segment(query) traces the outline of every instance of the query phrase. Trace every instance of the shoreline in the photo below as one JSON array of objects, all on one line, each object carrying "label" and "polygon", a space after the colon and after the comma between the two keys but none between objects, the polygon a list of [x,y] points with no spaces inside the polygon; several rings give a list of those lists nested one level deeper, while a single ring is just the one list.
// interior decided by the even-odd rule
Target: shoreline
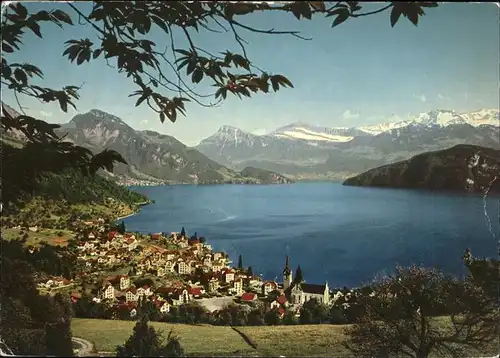
[{"label": "shoreline", "polygon": [[117,217],[114,221],[115,222],[116,222],[135,215],[138,214],[143,206],[149,205],[154,202],[150,200],[151,201],[136,203],[135,206],[136,204],[139,208],[135,211],[131,213],[124,216]]}]

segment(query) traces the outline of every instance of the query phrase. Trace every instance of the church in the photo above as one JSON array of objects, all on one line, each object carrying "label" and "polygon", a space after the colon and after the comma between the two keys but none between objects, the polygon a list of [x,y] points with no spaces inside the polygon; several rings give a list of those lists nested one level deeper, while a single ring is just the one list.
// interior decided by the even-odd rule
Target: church
[{"label": "church", "polygon": [[286,258],[285,267],[283,271],[283,289],[287,298],[291,304],[302,304],[313,298],[315,298],[318,302],[323,303],[328,305],[330,301],[330,294],[328,284],[326,281],[324,285],[310,284],[303,282],[294,282],[292,276],[292,272],[289,266],[289,258],[287,255]]}]

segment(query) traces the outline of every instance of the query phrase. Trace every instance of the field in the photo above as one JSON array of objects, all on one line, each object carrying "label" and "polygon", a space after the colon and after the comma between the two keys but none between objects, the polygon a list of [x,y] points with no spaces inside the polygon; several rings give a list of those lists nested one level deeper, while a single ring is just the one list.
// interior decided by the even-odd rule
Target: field
[{"label": "field", "polygon": [[[238,333],[229,327],[217,327],[206,325],[169,324],[165,323],[151,322],[152,326],[159,330],[163,331],[165,336],[172,330],[180,338],[180,342],[188,355],[204,355],[206,354],[222,356],[227,355],[251,353],[253,350]],[[111,352],[115,350],[116,346],[125,342],[132,332],[135,322],[130,321],[79,319],[72,319],[72,333],[75,337],[79,337],[94,343],[95,346],[98,351]]]},{"label": "field", "polygon": [[[28,234],[26,245],[31,245],[35,246],[39,245],[43,241],[44,241],[52,245],[56,245],[65,246],[68,240],[73,237],[73,233],[67,230],[51,229],[47,229],[43,228],[38,230],[37,232],[27,231],[23,231],[23,232]],[[22,229],[6,228],[1,231],[5,240],[14,240],[19,239],[22,235],[21,236]],[[58,236],[58,233],[62,233],[62,236]]]},{"label": "field", "polygon": [[[338,325],[304,325],[282,326],[250,326],[234,328],[227,326],[193,325],[175,324],[152,322],[151,324],[166,335],[172,330],[179,337],[186,354],[192,356],[283,356],[287,357],[296,356],[351,357],[341,343],[344,339],[343,330],[346,326]],[[124,343],[131,334],[135,322],[129,321],[80,319],[74,318],[72,322],[72,332],[74,336],[93,342],[98,352],[113,352],[117,345]],[[493,356],[498,353],[498,341],[485,349],[486,353],[481,355]],[[472,353],[468,356],[478,355]]]},{"label": "field", "polygon": [[[341,346],[343,326],[323,325],[259,327],[239,327],[235,330],[228,326],[192,325],[160,323],[154,321],[151,325],[167,334],[171,329],[179,337],[187,355],[194,356],[230,356],[234,355],[247,356],[333,356],[338,357],[347,355],[345,349]],[[132,332],[135,322],[127,321],[80,319],[72,319],[72,332],[75,337],[83,338],[94,343],[99,352],[113,352],[117,344],[123,344]],[[242,336],[247,336],[248,340],[255,345],[255,350]]]}]

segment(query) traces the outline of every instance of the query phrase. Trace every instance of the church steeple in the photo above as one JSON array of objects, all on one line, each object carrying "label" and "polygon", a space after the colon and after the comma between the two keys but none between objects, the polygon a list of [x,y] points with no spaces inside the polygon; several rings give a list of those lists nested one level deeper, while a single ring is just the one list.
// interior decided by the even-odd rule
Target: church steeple
[{"label": "church steeple", "polygon": [[288,255],[287,254],[286,259],[285,266],[283,272],[283,289],[286,290],[291,286],[292,282],[292,272],[290,268]]},{"label": "church steeple", "polygon": [[285,276],[289,274],[290,272],[291,274],[291,270],[289,266],[289,257],[287,254],[286,259],[285,266],[283,271],[283,275]]}]

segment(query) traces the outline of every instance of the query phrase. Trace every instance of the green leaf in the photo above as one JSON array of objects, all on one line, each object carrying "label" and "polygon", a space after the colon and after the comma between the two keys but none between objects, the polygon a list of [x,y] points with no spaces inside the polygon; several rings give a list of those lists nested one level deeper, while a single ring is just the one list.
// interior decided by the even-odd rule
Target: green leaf
[{"label": "green leaf", "polygon": [[216,90],[215,97],[216,99],[221,96],[222,96],[223,99],[226,99],[227,95],[227,89],[224,87],[219,88],[217,91]]},{"label": "green leaf", "polygon": [[14,51],[13,47],[12,47],[8,44],[6,42],[2,41],[2,51],[6,52],[7,53],[13,53]]},{"label": "green leaf", "polygon": [[168,111],[168,109],[166,113],[168,119],[169,118],[172,123],[175,123],[177,118],[177,113],[175,109],[171,109],[173,110]]},{"label": "green leaf", "polygon": [[195,83],[199,83],[202,79],[204,74],[202,70],[200,69],[196,69],[193,73],[192,78],[192,82]]},{"label": "green leaf", "polygon": [[28,84],[27,83],[27,76],[25,72],[19,68],[17,68],[14,72],[14,76],[17,81],[22,83],[24,85]]},{"label": "green leaf", "polygon": [[43,38],[42,37],[40,30],[40,26],[35,22],[32,22],[27,25],[39,38]]},{"label": "green leaf", "polygon": [[63,11],[58,9],[59,10],[55,10],[52,14],[55,18],[61,21],[70,25],[73,25],[71,18],[68,14]]},{"label": "green leaf", "polygon": [[147,94],[143,94],[137,101],[135,105],[135,107],[137,107],[145,100],[149,97]]},{"label": "green leaf", "polygon": [[418,9],[410,9],[412,10],[408,11],[406,15],[409,20],[416,26],[418,25],[419,16],[418,11]]},{"label": "green leaf", "polygon": [[60,96],[59,96],[58,100],[60,105],[61,110],[66,113],[67,113],[67,108],[68,110],[67,105],[68,104],[66,100],[66,99]]},{"label": "green leaf", "polygon": [[83,50],[79,52],[77,59],[77,65],[81,65],[86,59],[86,55],[84,50]]},{"label": "green leaf", "polygon": [[273,76],[270,78],[273,90],[276,92],[279,90],[279,83],[278,79],[274,76]]},{"label": "green leaf", "polygon": [[26,8],[19,2],[18,3],[11,7],[22,19],[25,19],[28,14],[28,12]]},{"label": "green leaf", "polygon": [[30,19],[34,19],[36,21],[47,21],[51,20],[51,17],[48,11],[42,10],[31,16]]},{"label": "green leaf", "polygon": [[43,78],[43,74],[39,68],[33,65],[29,64],[23,64],[22,67],[29,75],[34,74],[41,78]]},{"label": "green leaf", "polygon": [[165,22],[160,18],[156,16],[152,16],[152,19],[155,24],[159,27],[166,33],[168,34],[169,32],[168,28]]},{"label": "green leaf", "polygon": [[302,11],[300,3],[296,2],[295,2],[291,4],[291,11],[295,17],[296,17],[299,21],[302,14]]},{"label": "green leaf", "polygon": [[182,54],[189,57],[193,54],[192,53],[188,51],[181,49],[178,49],[174,50],[174,51]]},{"label": "green leaf", "polygon": [[348,11],[347,6],[342,4],[341,4],[333,10],[327,13],[328,14],[324,17],[331,17],[339,14],[343,12]]},{"label": "green leaf", "polygon": [[249,61],[242,56],[237,54],[234,54],[232,60],[234,64],[238,67],[241,67],[248,70],[250,69],[250,66]]},{"label": "green leaf", "polygon": [[[191,61],[188,59],[186,59],[178,65],[177,70],[179,71],[189,63]],[[179,60],[181,60],[180,58]]]},{"label": "green leaf", "polygon": [[294,87],[290,80],[285,77],[286,76],[278,75],[272,76],[277,79],[278,82],[282,85],[286,87],[290,87],[292,88]]},{"label": "green leaf", "polygon": [[302,16],[309,20],[311,20],[312,16],[312,12],[308,2],[304,1],[305,2],[300,2]]},{"label": "green leaf", "polygon": [[390,16],[391,27],[394,27],[398,21],[402,13],[401,10],[401,8],[397,6],[394,6],[392,9]]},{"label": "green leaf", "polygon": [[349,17],[350,16],[348,11],[346,10],[343,11],[339,13],[339,14],[332,24],[332,28],[337,26],[346,21]]},{"label": "green leaf", "polygon": [[93,51],[93,59],[95,59],[99,57],[103,50],[104,49],[100,48]]}]

